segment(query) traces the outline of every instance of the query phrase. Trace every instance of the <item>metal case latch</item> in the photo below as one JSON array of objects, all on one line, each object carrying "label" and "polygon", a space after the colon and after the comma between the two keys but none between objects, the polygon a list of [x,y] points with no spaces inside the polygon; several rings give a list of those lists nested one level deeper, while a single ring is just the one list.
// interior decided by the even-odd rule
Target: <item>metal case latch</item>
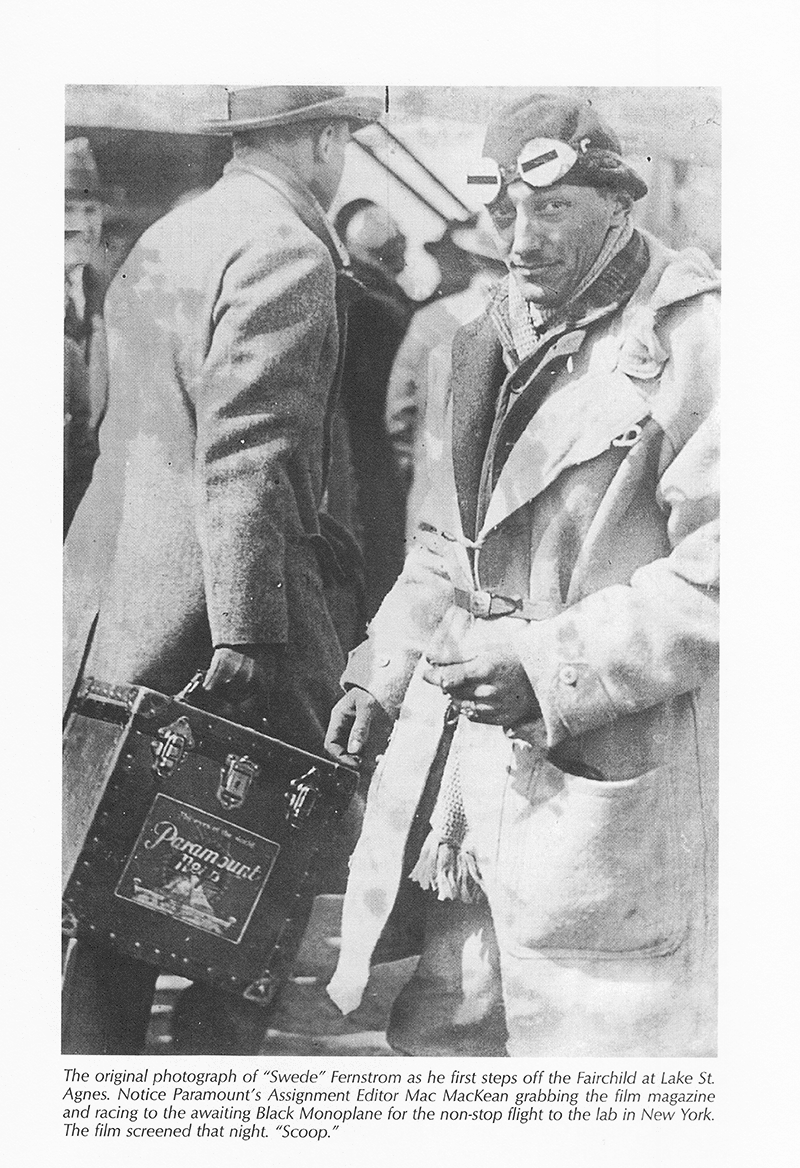
[{"label": "metal case latch", "polygon": [[286,814],[286,818],[291,827],[298,828],[310,815],[320,793],[319,789],[313,781],[317,774],[316,768],[312,767],[308,772],[299,778],[292,779],[285,794],[288,806]]},{"label": "metal case latch", "polygon": [[230,753],[226,759],[225,765],[222,771],[217,792],[217,799],[226,810],[231,810],[242,806],[246,798],[252,782],[259,774],[259,766],[247,756],[239,756]]},{"label": "metal case latch", "polygon": [[158,730],[158,740],[152,740],[151,747],[154,758],[152,769],[157,776],[163,779],[171,777],[187,751],[194,748],[195,742],[187,717],[180,717],[174,722]]},{"label": "metal case latch", "polygon": [[272,1001],[280,987],[280,980],[268,971],[262,975],[247,986],[243,992],[243,997],[248,1001],[253,1002],[262,1007],[268,1006]]}]

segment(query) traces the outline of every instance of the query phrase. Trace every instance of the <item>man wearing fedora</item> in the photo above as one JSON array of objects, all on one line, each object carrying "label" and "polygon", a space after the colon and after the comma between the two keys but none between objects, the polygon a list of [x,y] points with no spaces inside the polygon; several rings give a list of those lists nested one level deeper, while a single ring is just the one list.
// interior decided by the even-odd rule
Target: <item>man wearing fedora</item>
[{"label": "man wearing fedora", "polygon": [[65,145],[65,303],[64,336],[64,528],[65,535],[90,480],[97,455],[97,431],[106,406],[107,392],[107,357],[103,316],[103,284],[91,261],[97,257],[103,223],[105,195],[96,162],[87,138],[69,139]]},{"label": "man wearing fedora", "polygon": [[[279,86],[225,91],[225,116],[205,124],[207,133],[232,135],[234,156],[213,188],[171,211],[144,233],[122,266],[108,292],[106,311],[110,354],[110,401],[94,476],[71,528],[65,550],[65,693],[71,692],[81,667],[93,676],[177,693],[199,669],[206,669],[204,687],[216,711],[267,727],[270,733],[309,750],[320,750],[344,657],[325,602],[318,552],[330,555],[320,524],[341,351],[336,284],[347,260],[325,217],[341,179],[350,129],[378,117],[380,102],[335,87]],[[104,949],[79,944],[80,966],[65,1013],[67,1053],[134,1053],[142,1051],[157,970]],[[210,992],[194,1013],[200,1049],[226,1054],[256,1049],[261,1015],[227,1008]]]},{"label": "man wearing fedora", "polygon": [[591,104],[563,94],[533,94],[502,111],[489,126],[482,159],[468,178],[483,190],[510,269],[485,313],[457,334],[443,437],[416,545],[344,676],[345,693],[330,718],[329,749],[339,759],[359,756],[380,708],[397,721],[374,780],[344,904],[340,961],[328,992],[345,1013],[358,1005],[372,960],[397,954],[421,921],[421,957],[414,976],[395,1001],[388,1037],[397,1051],[418,1055],[671,1056],[714,1054],[715,746],[717,555],[716,393],[719,283],[709,258],[697,250],[672,251],[631,223],[630,208],[648,190]]}]

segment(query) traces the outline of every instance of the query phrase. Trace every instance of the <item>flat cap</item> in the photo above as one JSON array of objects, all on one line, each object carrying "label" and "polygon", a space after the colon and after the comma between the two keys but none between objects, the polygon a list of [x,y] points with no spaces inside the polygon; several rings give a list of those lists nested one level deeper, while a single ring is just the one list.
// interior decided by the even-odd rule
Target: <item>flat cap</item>
[{"label": "flat cap", "polygon": [[615,133],[598,115],[590,101],[548,94],[532,93],[517,100],[496,113],[487,130],[483,152],[485,157],[494,159],[508,175],[515,170],[523,148],[534,139],[551,140],[569,145],[576,153],[577,159],[565,175],[556,180],[561,183],[627,191],[634,200],[642,198],[647,192],[647,185],[622,157],[621,144]]}]

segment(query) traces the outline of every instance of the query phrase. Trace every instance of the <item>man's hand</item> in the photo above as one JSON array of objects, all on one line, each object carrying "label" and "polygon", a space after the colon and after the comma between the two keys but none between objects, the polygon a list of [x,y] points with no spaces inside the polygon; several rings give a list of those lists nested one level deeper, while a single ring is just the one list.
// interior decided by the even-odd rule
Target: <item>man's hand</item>
[{"label": "man's hand", "polygon": [[367,691],[358,687],[353,687],[339,700],[332,710],[325,742],[325,750],[335,761],[358,769],[362,760],[362,753],[370,734],[373,723],[381,711],[380,703]]},{"label": "man's hand", "polygon": [[[539,714],[539,706],[533,689],[516,651],[507,644],[497,644],[488,646],[471,659],[454,663],[428,658],[428,665],[423,675],[427,681],[440,687],[470,720],[511,728],[532,720]],[[431,654],[440,657],[445,654]]]},{"label": "man's hand", "polygon": [[203,681],[203,689],[212,700],[215,711],[224,717],[251,725],[262,730],[266,729],[270,702],[277,673],[279,647],[258,645],[238,645],[217,647]]}]

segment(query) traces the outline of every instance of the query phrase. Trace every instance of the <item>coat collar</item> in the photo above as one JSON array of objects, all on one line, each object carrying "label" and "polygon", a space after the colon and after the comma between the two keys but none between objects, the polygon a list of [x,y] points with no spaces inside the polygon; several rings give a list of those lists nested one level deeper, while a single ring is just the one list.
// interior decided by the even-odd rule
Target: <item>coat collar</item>
[{"label": "coat collar", "polygon": [[350,260],[346,250],[320,204],[309,189],[288,166],[277,159],[262,153],[258,162],[235,158],[224,168],[224,175],[251,174],[263,181],[286,200],[305,224],[328,248],[337,271],[350,272]]},{"label": "coat collar", "polygon": [[475,537],[477,507],[483,459],[492,429],[498,387],[502,382],[505,369],[501,344],[488,315],[484,314],[479,320],[466,325],[457,333],[452,352],[452,452],[454,476],[463,533],[469,540]]},{"label": "coat collar", "polygon": [[[464,535],[474,540],[479,514],[479,499],[485,456],[492,432],[498,398],[513,382],[522,392],[559,360],[578,352],[582,345],[588,328],[615,312],[619,306],[612,304],[602,309],[594,309],[570,329],[564,324],[544,338],[542,348],[504,379],[505,370],[503,348],[489,312],[459,333],[461,343],[455,342],[453,348],[452,391],[453,413],[453,466]],[[537,420],[545,409],[546,402],[537,411],[510,453],[482,521],[478,539],[515,509],[547,486],[560,470],[561,459],[551,466],[540,443],[554,436],[544,430],[548,414],[560,417],[558,405],[545,412],[545,423]],[[513,504],[518,489],[507,489],[514,477],[520,477],[529,493],[527,498]],[[572,420],[576,428],[581,429],[581,413],[579,407]],[[621,394],[626,384],[623,379],[618,388]],[[622,431],[618,430],[608,436],[609,441]],[[524,440],[533,434],[533,443]],[[538,456],[527,466],[534,453]]]},{"label": "coat collar", "polygon": [[[538,366],[533,358],[518,371],[533,368],[529,382],[538,378],[560,356],[570,350],[576,353],[584,345],[585,327],[613,317],[615,326],[594,342],[582,375],[566,382],[545,399],[514,444],[492,492],[477,537],[478,543],[517,509],[531,501],[568,467],[595,458],[626,430],[651,416],[651,393],[668,355],[660,349],[654,330],[660,310],[719,288],[719,278],[705,254],[692,248],[678,254],[646,234],[650,262],[637,288],[622,312],[614,305],[591,314],[557,339]],[[494,329],[485,316],[472,330],[463,332],[464,345],[460,361],[454,360],[453,383],[454,427],[454,467],[465,534],[475,539],[474,521],[480,470],[475,468],[475,449],[485,450],[488,436],[485,430],[487,416],[491,420],[502,375],[502,347]],[[620,360],[631,346],[637,350],[644,345],[649,359],[635,366]],[[465,526],[472,517],[473,527]]]},{"label": "coat collar", "polygon": [[545,400],[514,445],[493,490],[478,538],[479,542],[512,513],[529,502],[550,485],[567,467],[586,462],[598,456],[626,431],[645,420],[650,415],[650,406],[645,396],[630,378],[619,372],[599,373],[565,383]]}]

